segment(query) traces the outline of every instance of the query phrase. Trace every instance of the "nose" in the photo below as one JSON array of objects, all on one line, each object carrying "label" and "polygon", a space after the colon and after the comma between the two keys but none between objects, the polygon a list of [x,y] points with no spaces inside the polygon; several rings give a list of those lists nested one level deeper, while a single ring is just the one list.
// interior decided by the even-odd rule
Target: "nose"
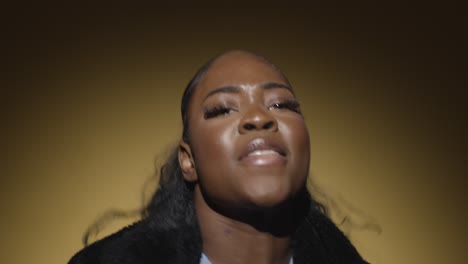
[{"label": "nose", "polygon": [[257,131],[261,130],[276,131],[278,130],[278,126],[276,118],[266,109],[262,109],[261,107],[251,107],[251,109],[243,115],[240,121],[239,126],[239,133],[244,134],[250,131]]}]

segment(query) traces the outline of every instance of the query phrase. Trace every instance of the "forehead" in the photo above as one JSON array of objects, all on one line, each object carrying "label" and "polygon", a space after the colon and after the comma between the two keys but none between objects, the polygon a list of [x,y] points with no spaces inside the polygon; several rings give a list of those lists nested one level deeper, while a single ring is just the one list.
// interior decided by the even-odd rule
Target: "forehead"
[{"label": "forehead", "polygon": [[216,88],[231,85],[256,85],[268,82],[273,82],[288,85],[288,83],[284,76],[273,66],[269,63],[253,54],[245,53],[231,53],[222,56],[216,59],[205,74],[201,79],[198,86],[199,94],[205,94]]}]

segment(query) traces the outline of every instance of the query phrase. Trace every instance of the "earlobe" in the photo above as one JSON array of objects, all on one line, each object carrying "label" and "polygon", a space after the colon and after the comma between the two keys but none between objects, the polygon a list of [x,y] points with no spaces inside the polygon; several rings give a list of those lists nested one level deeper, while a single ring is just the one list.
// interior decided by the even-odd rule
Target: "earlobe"
[{"label": "earlobe", "polygon": [[194,182],[198,180],[197,174],[195,168],[190,146],[184,141],[182,140],[179,145],[178,156],[179,160],[179,164],[180,166],[185,180],[190,182]]}]

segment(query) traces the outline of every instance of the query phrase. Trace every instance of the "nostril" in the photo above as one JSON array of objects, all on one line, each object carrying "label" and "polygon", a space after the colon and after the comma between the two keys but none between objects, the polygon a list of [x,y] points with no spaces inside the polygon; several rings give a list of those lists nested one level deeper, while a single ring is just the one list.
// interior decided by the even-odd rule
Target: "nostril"
[{"label": "nostril", "polygon": [[274,126],[274,122],[272,121],[268,121],[270,122],[265,123],[263,127],[263,129],[269,129],[273,127]]},{"label": "nostril", "polygon": [[247,130],[251,130],[255,129],[255,125],[254,125],[250,123],[247,123],[243,125],[243,128]]}]

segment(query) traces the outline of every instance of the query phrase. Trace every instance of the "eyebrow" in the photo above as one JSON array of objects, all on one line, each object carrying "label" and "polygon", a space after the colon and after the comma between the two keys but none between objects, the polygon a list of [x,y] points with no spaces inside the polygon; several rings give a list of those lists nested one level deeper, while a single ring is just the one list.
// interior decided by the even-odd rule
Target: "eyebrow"
[{"label": "eyebrow", "polygon": [[[215,89],[211,91],[205,96],[204,101],[209,97],[219,93],[239,93],[242,89],[240,85],[231,85],[229,86],[225,86]],[[266,90],[278,88],[286,89],[292,93],[294,96],[294,93],[291,87],[287,85],[273,82],[267,82],[261,84],[260,87]]]}]

